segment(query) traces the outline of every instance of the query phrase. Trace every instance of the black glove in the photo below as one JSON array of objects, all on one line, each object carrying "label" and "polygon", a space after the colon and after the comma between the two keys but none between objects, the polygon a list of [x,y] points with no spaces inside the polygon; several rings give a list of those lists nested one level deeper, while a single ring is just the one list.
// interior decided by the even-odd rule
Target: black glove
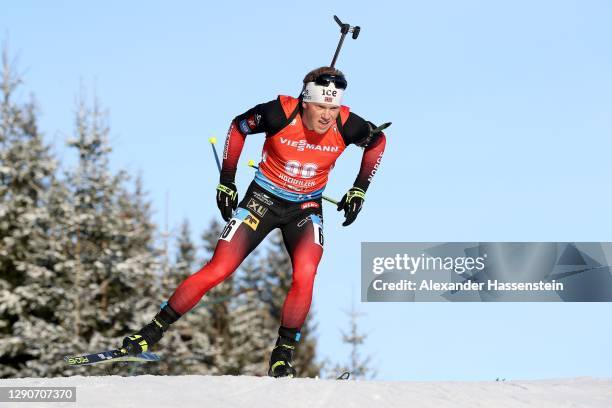
[{"label": "black glove", "polygon": [[365,191],[357,187],[352,187],[343,197],[338,204],[337,209],[339,211],[344,210],[345,220],[341,226],[347,226],[351,224],[355,220],[363,205],[365,198]]},{"label": "black glove", "polygon": [[238,194],[237,189],[235,183],[231,182],[221,183],[216,188],[217,192],[216,197],[217,205],[221,213],[222,218],[226,221],[230,221],[232,213],[237,207],[238,201]]}]

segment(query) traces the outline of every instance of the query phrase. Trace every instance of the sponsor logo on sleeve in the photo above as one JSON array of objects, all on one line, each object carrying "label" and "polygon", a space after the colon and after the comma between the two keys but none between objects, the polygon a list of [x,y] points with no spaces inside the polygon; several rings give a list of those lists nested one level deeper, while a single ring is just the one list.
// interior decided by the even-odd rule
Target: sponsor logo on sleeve
[{"label": "sponsor logo on sleeve", "polygon": [[378,157],[375,164],[368,177],[368,182],[371,182],[376,173],[377,172],[381,162],[383,156],[383,152],[381,152]]},{"label": "sponsor logo on sleeve", "polygon": [[246,135],[251,133],[251,130],[248,124],[246,119],[242,119],[239,124],[240,131],[244,134]]},{"label": "sponsor logo on sleeve", "polygon": [[232,130],[233,130],[235,126],[233,122],[233,120],[228,130],[224,146],[223,154],[223,158],[224,160],[228,158],[229,151],[229,147]]},{"label": "sponsor logo on sleeve", "polygon": [[247,123],[250,129],[253,130],[256,128],[257,124],[256,120],[254,116],[252,116],[247,119]]}]

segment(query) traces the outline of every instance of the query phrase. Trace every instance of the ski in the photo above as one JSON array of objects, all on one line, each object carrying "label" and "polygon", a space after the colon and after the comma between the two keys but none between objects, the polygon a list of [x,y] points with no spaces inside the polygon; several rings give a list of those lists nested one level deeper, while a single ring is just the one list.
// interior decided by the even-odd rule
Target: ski
[{"label": "ski", "polygon": [[156,354],[150,352],[146,352],[135,355],[129,355],[121,349],[114,349],[96,353],[72,356],[65,356],[64,360],[68,365],[75,366],[80,366],[104,363],[121,362],[146,362],[159,361],[160,357]]},{"label": "ski", "polygon": [[341,375],[336,378],[338,380],[348,380],[350,377],[350,372],[348,371],[344,371]]}]

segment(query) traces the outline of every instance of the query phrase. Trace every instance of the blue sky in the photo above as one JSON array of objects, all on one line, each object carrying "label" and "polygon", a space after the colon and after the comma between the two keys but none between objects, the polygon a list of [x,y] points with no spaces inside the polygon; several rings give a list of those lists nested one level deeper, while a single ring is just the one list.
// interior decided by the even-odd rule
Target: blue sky
[{"label": "blue sky", "polygon": [[[312,68],[330,63],[339,35],[332,14],[363,28],[358,40],[347,39],[337,65],[347,76],[349,84],[344,101],[357,113],[376,123],[391,121],[387,152],[357,222],[345,229],[333,207],[326,208],[326,251],[317,276],[314,305],[319,326],[320,353],[339,360],[348,354],[337,333],[347,325],[343,310],[359,300],[359,253],[361,241],[611,241],[610,192],[612,137],[612,54],[609,48],[611,4],[604,1],[555,1],[307,2],[138,2],[15,1],[4,3],[0,12],[0,34],[9,40],[26,80],[23,96],[34,93],[42,113],[41,126],[62,160],[71,163],[63,144],[73,129],[75,99],[81,83],[109,109],[114,167],[141,173],[157,211],[156,220],[163,225],[165,196],[168,191],[170,223],[175,228],[185,217],[199,233],[217,213],[213,195],[218,176],[207,139],[214,134],[222,141],[231,119],[252,106],[282,94],[297,95],[303,75]],[[582,376],[612,376],[610,304],[428,304],[360,304],[363,329],[369,333],[366,352],[373,355],[380,380],[477,380]],[[353,147],[340,157],[325,194],[338,198],[350,187],[359,166],[361,151]],[[248,138],[242,161],[259,157],[264,137],[255,135]],[[252,171],[243,165],[237,179],[242,194],[252,178]]]}]

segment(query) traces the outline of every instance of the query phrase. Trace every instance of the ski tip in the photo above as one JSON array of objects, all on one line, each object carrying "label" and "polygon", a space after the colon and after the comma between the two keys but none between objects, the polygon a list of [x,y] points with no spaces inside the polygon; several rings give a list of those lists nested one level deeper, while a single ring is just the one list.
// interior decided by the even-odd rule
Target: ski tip
[{"label": "ski tip", "polygon": [[85,356],[66,356],[65,355],[64,360],[68,365],[73,366],[81,365],[85,365],[89,363],[89,359]]},{"label": "ski tip", "polygon": [[252,159],[251,158],[248,162],[248,166],[250,167],[254,167],[255,165],[255,161]]},{"label": "ski tip", "polygon": [[208,139],[211,144],[216,144],[217,141],[216,137],[211,137]]}]

